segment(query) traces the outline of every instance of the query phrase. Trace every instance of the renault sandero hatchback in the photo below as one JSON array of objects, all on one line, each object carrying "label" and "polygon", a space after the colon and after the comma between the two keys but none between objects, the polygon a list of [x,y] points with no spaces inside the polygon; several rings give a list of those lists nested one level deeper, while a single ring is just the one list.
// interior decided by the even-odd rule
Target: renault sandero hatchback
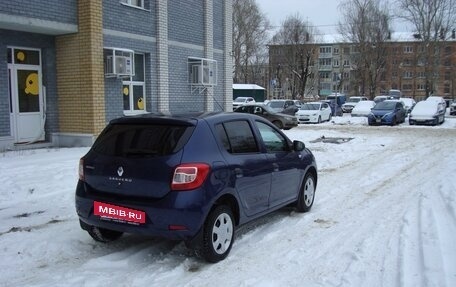
[{"label": "renault sandero hatchback", "polygon": [[281,131],[268,121],[255,115],[236,113],[209,113],[188,115],[146,115],[135,117],[126,117],[112,120],[99,136],[87,154],[81,158],[79,168],[79,179],[76,190],[76,209],[82,228],[97,241],[108,242],[117,239],[124,233],[142,234],[183,241],[209,262],[216,262],[225,258],[231,250],[236,227],[287,205],[294,204],[299,212],[309,211],[312,206],[317,183],[317,168],[314,157],[302,142],[289,140]]}]

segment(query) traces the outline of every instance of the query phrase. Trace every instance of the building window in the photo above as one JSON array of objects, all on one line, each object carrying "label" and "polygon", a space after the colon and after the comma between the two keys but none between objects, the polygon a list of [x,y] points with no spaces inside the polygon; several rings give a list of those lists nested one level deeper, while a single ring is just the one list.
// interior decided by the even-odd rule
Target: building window
[{"label": "building window", "polygon": [[417,72],[417,78],[425,78],[425,72],[421,71],[419,72]]},{"label": "building window", "polygon": [[140,113],[146,111],[145,86],[145,60],[144,54],[135,54],[134,61],[135,76],[124,78],[122,85],[123,109],[126,114],[131,113]]},{"label": "building window", "polygon": [[350,48],[349,47],[345,47],[344,49],[343,47],[343,53],[346,54],[350,54]]},{"label": "building window", "polygon": [[413,72],[407,71],[405,71],[403,77],[407,79],[409,79],[413,77]]},{"label": "building window", "polygon": [[328,72],[320,72],[320,78],[323,79],[330,79],[330,74],[332,73]]},{"label": "building window", "polygon": [[404,46],[403,50],[405,54],[406,53],[413,53],[413,47],[409,46]]},{"label": "building window", "polygon": [[333,54],[339,54],[339,48],[334,47],[333,50]]},{"label": "building window", "polygon": [[350,65],[350,61],[347,59],[343,61],[344,68],[345,67],[349,67]]},{"label": "building window", "polygon": [[320,54],[330,54],[331,52],[331,47],[320,47]]},{"label": "building window", "polygon": [[451,65],[451,60],[450,59],[446,59],[444,63],[445,68],[446,67],[450,67]]},{"label": "building window", "polygon": [[411,62],[410,59],[406,59],[408,58],[404,59],[403,64],[403,66],[411,66]]},{"label": "building window", "polygon": [[417,86],[417,90],[422,91],[426,90],[425,89],[425,84],[423,83],[418,83]]},{"label": "building window", "polygon": [[337,59],[333,59],[333,66],[335,67],[339,67],[339,60]]},{"label": "building window", "polygon": [[319,65],[322,66],[331,66],[332,59],[330,58],[320,58],[319,61]]},{"label": "building window", "polygon": [[451,75],[450,71],[446,71],[444,77],[445,80],[449,81],[451,79]]},{"label": "building window", "polygon": [[121,3],[131,6],[138,7],[144,9],[145,9],[144,1],[146,0],[121,0]]},{"label": "building window", "polygon": [[449,94],[450,92],[450,83],[449,85],[448,83],[444,85],[444,92],[445,94]]},{"label": "building window", "polygon": [[450,46],[446,46],[445,49],[445,53],[446,55],[450,55],[452,51],[452,47]]},{"label": "building window", "polygon": [[411,91],[412,89],[412,84],[403,84],[402,86],[402,90],[405,91]]}]

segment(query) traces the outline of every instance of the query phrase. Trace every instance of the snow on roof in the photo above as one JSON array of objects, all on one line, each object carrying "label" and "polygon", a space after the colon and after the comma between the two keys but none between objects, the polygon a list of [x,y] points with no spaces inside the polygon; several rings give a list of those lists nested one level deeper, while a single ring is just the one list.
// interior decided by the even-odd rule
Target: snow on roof
[{"label": "snow on roof", "polygon": [[233,84],[233,89],[238,90],[264,90],[266,89],[258,85],[254,84]]},{"label": "snow on roof", "polygon": [[[348,43],[348,41],[341,35],[343,34],[326,34],[324,35],[319,35],[315,42],[317,44],[323,45],[326,44],[335,44]],[[390,38],[389,42],[417,42],[421,40],[417,38],[416,39],[415,33],[411,32],[393,32],[391,35],[391,40]],[[450,37],[444,41],[454,41],[456,40]]]}]

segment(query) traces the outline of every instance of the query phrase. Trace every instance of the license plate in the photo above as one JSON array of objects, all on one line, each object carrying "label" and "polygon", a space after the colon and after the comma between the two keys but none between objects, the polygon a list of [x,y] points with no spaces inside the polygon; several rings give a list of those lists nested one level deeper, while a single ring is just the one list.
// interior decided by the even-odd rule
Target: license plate
[{"label": "license plate", "polygon": [[100,202],[94,201],[94,215],[99,216],[104,219],[109,219],[121,222],[139,224],[145,224],[145,219],[146,214],[145,212],[128,208],[114,205]]},{"label": "license plate", "polygon": [[376,119],[376,122],[379,123],[381,122],[381,119]]}]

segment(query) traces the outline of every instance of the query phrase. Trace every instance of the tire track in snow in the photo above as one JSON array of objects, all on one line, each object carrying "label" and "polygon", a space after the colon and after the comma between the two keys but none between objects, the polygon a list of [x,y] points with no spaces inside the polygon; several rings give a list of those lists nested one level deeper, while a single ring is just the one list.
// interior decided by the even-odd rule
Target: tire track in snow
[{"label": "tire track in snow", "polygon": [[[400,238],[400,254],[398,263],[399,275],[398,283],[402,286],[450,286],[456,276],[456,270],[452,258],[456,258],[456,248],[454,244],[454,238],[448,238],[448,234],[456,234],[454,207],[446,200],[448,196],[443,196],[442,186],[435,186],[434,182],[426,177],[427,170],[436,167],[447,167],[444,171],[454,174],[454,168],[448,171],[454,159],[448,159],[448,155],[442,154],[443,147],[452,144],[450,140],[445,140],[432,147],[432,157],[427,157],[426,165],[420,165],[417,169],[417,174],[422,175],[417,181],[415,187],[419,193],[418,204],[414,206],[410,206],[403,217]],[[450,184],[450,190],[454,190],[454,186]]]}]

